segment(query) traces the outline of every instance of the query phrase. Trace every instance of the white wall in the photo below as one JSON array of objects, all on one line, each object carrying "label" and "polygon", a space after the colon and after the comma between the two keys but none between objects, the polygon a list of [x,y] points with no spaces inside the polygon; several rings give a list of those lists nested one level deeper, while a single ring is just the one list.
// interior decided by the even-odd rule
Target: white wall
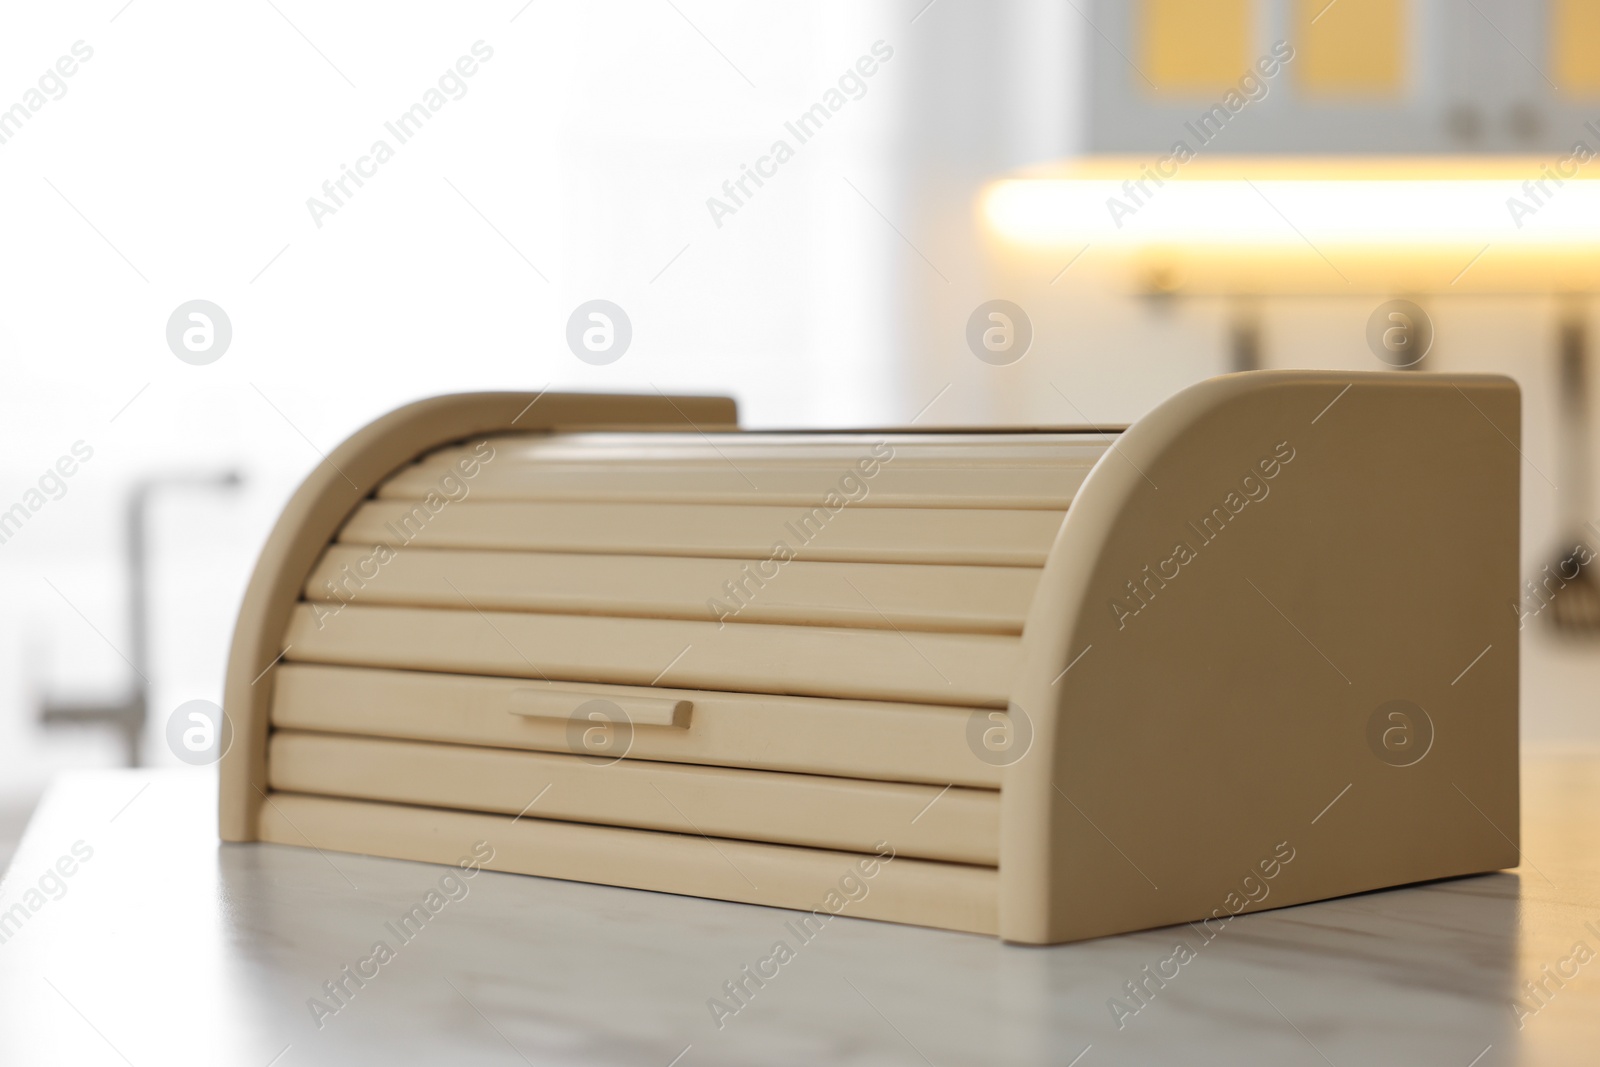
[{"label": "white wall", "polygon": [[[831,3],[777,7],[691,0],[556,4],[228,4],[110,0],[90,5],[10,5],[0,19],[0,108],[11,106],[80,39],[94,54],[0,149],[0,197],[6,205],[0,268],[0,510],[14,502],[77,440],[95,455],[0,553],[0,793],[34,787],[57,767],[113,758],[109,739],[47,736],[31,724],[36,687],[104,695],[126,679],[120,506],[132,478],[155,472],[240,468],[248,485],[234,495],[175,493],[157,511],[156,719],[188,698],[217,699],[233,613],[255,553],[284,497],[327,449],[372,417],[415,398],[452,390],[554,388],[733,393],[748,425],[844,425],[906,419],[891,302],[900,240],[872,208],[899,216],[892,127],[905,102],[908,54],[917,46],[912,5]],[[896,53],[745,205],[716,226],[706,204],[881,39]],[[407,144],[403,144],[319,229],[305,206],[480,39],[494,54]],[[609,367],[583,364],[564,345],[565,320],[577,304],[599,296],[623,305],[635,327],[631,350]],[[164,342],[168,314],[193,297],[219,303],[234,325],[231,349],[208,367],[180,363]]]}]

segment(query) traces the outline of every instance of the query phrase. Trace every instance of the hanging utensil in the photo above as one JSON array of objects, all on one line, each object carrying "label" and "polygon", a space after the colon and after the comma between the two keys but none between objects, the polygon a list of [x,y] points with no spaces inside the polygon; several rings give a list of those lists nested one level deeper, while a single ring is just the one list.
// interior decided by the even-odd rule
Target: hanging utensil
[{"label": "hanging utensil", "polygon": [[1561,465],[1561,524],[1565,533],[1556,558],[1534,579],[1535,595],[1548,602],[1548,617],[1556,631],[1573,636],[1600,636],[1600,543],[1593,523],[1589,521],[1591,436],[1589,430],[1589,353],[1586,306],[1578,302],[1565,315],[1560,331],[1558,406]]}]

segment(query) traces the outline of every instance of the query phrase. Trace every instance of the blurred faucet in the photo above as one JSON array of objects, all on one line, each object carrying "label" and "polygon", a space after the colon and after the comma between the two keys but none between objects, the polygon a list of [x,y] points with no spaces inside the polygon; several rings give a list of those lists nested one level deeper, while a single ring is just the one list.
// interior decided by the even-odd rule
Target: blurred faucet
[{"label": "blurred faucet", "polygon": [[120,701],[95,703],[59,701],[46,696],[41,703],[39,720],[43,725],[70,724],[101,724],[113,727],[122,738],[127,767],[140,766],[142,736],[147,717],[150,692],[150,636],[152,625],[149,608],[149,515],[153,499],[161,489],[194,487],[232,489],[244,482],[237,470],[214,474],[183,474],[144,478],[135,484],[125,505],[124,520],[125,554],[128,582],[127,598],[129,658],[136,675],[129,688],[129,695]]}]

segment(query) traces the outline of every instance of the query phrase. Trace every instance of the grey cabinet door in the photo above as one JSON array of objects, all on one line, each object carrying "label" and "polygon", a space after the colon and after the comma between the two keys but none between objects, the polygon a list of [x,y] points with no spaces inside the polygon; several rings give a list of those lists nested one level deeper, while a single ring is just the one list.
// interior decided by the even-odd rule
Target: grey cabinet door
[{"label": "grey cabinet door", "polygon": [[[1575,142],[1582,141],[1591,152],[1600,153],[1600,44],[1595,32],[1600,26],[1562,25],[1561,13],[1580,13],[1582,4],[1557,1],[1495,0],[1494,38],[1486,45],[1497,64],[1496,71],[1505,87],[1498,97],[1499,113],[1491,109],[1492,122],[1499,124],[1498,134],[1512,149],[1552,155],[1552,162],[1571,153]],[[1564,69],[1557,55],[1564,50],[1575,56],[1575,69]]]},{"label": "grey cabinet door", "polygon": [[[1197,147],[1209,154],[1281,153],[1426,154],[1455,152],[1552,153],[1567,152],[1590,118],[1600,119],[1600,98],[1590,103],[1556,87],[1551,34],[1558,32],[1547,0],[1392,0],[1402,19],[1402,82],[1393,92],[1359,95],[1320,91],[1310,82],[1308,12],[1319,12],[1322,20],[1348,17],[1337,0],[1326,7],[1313,0],[1250,0],[1249,59],[1270,55],[1279,41],[1295,48],[1295,56],[1267,85],[1267,94],[1233,114],[1222,133]],[[1165,154],[1180,137],[1196,142],[1189,130],[1196,119],[1221,103],[1222,89],[1184,93],[1159,91],[1141,68],[1141,27],[1148,0],[1097,0],[1085,10],[1095,29],[1086,35],[1089,78],[1088,149],[1101,153]]]}]

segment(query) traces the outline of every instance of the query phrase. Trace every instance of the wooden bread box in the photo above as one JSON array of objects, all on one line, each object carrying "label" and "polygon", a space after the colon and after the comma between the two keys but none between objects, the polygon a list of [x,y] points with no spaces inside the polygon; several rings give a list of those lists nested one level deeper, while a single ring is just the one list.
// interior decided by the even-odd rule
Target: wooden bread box
[{"label": "wooden bread box", "polygon": [[1262,371],[1215,378],[1183,391],[1128,428],[740,432],[732,400],[698,397],[496,393],[445,396],[406,406],[356,433],[309,475],[270,534],[245,597],[228,665],[219,827],[226,842],[261,841],[444,863],[492,850],[491,869],[1057,943],[1511,866],[1517,864],[1519,393],[1511,380],[1489,376]]}]

